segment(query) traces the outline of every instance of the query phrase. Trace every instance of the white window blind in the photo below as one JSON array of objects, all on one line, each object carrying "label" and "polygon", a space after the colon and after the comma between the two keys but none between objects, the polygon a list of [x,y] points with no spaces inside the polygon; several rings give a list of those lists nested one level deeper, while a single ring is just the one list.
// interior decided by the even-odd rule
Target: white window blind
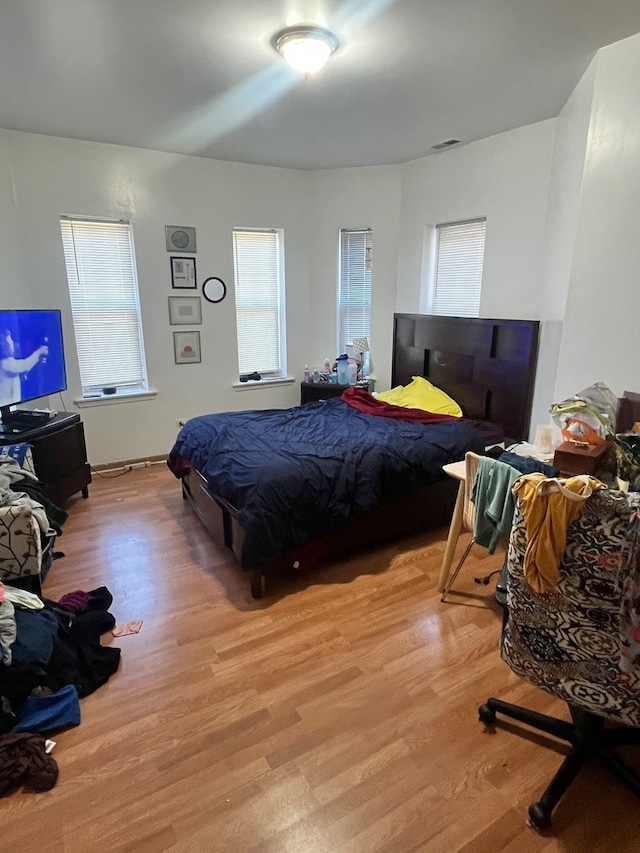
[{"label": "white window blind", "polygon": [[239,366],[240,375],[257,371],[263,376],[281,376],[285,373],[284,356],[284,319],[282,257],[282,232],[277,230],[233,229],[233,238],[236,314]]},{"label": "white window blind", "polygon": [[372,229],[350,230],[345,229],[340,231],[340,269],[339,292],[339,337],[338,345],[340,352],[344,354],[346,344],[358,338],[370,338],[371,298],[372,263]]},{"label": "white window blind", "polygon": [[436,254],[432,313],[439,315],[479,317],[485,243],[486,219],[479,219],[471,221],[440,225],[436,226]]},{"label": "white window blind", "polygon": [[83,394],[99,391],[107,385],[129,390],[148,389],[141,323],[139,298],[130,224],[125,222],[90,220],[61,217],[61,229]]}]

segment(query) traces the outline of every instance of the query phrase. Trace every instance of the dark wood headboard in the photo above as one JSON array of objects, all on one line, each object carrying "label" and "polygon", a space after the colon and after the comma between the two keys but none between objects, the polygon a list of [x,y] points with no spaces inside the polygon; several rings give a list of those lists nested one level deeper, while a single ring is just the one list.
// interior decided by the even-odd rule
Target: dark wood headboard
[{"label": "dark wood headboard", "polygon": [[528,438],[538,349],[539,321],[464,318],[409,314],[395,314],[392,365],[392,387],[407,384],[415,374],[424,376],[458,402],[465,417],[495,422],[504,428],[507,437],[520,441]]}]

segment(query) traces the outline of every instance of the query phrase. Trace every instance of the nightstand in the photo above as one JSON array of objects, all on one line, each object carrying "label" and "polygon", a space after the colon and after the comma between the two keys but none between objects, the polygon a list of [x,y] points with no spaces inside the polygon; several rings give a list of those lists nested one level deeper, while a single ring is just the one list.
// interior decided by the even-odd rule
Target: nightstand
[{"label": "nightstand", "polygon": [[[333,384],[325,382],[319,383],[301,382],[301,405],[335,397],[340,397],[347,388],[355,386]],[[369,383],[363,384],[359,383],[357,387],[361,387],[365,390],[369,391]]]},{"label": "nightstand", "polygon": [[571,476],[582,474],[596,475],[604,460],[604,457],[609,445],[605,444],[581,446],[569,441],[565,441],[555,448],[553,464],[564,476]]}]

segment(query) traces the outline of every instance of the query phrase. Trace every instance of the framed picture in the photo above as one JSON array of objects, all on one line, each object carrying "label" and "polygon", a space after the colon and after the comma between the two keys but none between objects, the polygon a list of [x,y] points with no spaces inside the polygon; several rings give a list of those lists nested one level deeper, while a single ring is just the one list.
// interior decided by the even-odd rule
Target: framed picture
[{"label": "framed picture", "polygon": [[185,251],[192,253],[196,253],[196,232],[194,227],[178,226],[165,226],[166,246],[167,251]]},{"label": "framed picture", "polygon": [[200,335],[199,331],[186,331],[182,332],[173,332],[175,364],[200,363],[201,359],[200,340]]},{"label": "framed picture", "polygon": [[196,263],[194,258],[173,256],[170,258],[171,270],[172,289],[197,289],[196,272]]},{"label": "framed picture", "polygon": [[172,297],[168,297],[170,322],[171,325],[198,325],[202,323],[201,306],[201,302],[200,297]]}]

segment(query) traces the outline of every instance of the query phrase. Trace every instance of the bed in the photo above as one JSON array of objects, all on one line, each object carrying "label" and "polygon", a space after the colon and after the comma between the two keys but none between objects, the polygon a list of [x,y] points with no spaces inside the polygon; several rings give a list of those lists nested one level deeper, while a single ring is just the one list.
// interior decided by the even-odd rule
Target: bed
[{"label": "bed", "polygon": [[392,538],[447,524],[453,508],[456,485],[442,474],[442,466],[506,437],[516,440],[527,437],[537,354],[538,322],[436,317],[398,313],[394,317],[392,385],[405,385],[414,376],[424,376],[460,403],[465,417],[426,416],[418,421],[371,413],[363,392],[288,409],[218,413],[192,419],[181,430],[167,460],[171,470],[181,480],[183,494],[216,542],[231,551],[249,575],[252,596],[261,597],[266,577],[289,566],[307,570],[319,561]]}]

